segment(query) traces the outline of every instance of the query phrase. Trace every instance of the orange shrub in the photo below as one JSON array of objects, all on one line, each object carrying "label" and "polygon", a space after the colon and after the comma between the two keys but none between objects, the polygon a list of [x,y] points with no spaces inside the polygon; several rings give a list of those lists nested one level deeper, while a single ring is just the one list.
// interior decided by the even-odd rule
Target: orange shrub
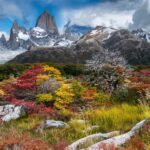
[{"label": "orange shrub", "polygon": [[96,93],[96,90],[92,89],[87,89],[87,91],[86,89],[81,97],[81,99],[86,100],[93,100]]}]

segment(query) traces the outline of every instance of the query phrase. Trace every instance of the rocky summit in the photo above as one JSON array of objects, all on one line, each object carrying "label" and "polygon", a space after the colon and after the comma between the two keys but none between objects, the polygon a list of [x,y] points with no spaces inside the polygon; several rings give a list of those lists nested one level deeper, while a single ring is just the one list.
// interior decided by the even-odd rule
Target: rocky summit
[{"label": "rocky summit", "polygon": [[54,17],[50,15],[49,11],[47,10],[45,10],[39,17],[36,24],[36,27],[40,27],[40,28],[45,30],[45,31],[51,35],[51,34],[56,35],[60,34],[58,33],[58,29],[54,20]]},{"label": "rocky summit", "polygon": [[[78,33],[74,33],[73,28],[76,28],[76,26],[73,26],[71,31],[70,29],[68,35],[68,29],[71,27],[64,27],[64,33],[60,35],[58,31],[58,28],[55,21],[54,17],[52,16],[51,15],[48,10],[45,10],[37,19],[35,27],[32,28],[28,30],[24,27],[21,27],[16,20],[14,21],[10,30],[10,36],[7,42],[6,39],[4,35],[0,38],[0,50],[13,50],[15,51],[19,49],[27,50],[31,48],[32,47],[40,47],[44,46],[44,47],[63,46],[69,46],[76,40],[80,38],[83,34],[84,33],[81,33],[79,34],[80,31],[78,29]],[[76,34],[78,34],[78,37],[76,37]],[[88,28],[89,30],[91,29],[89,28]]]}]

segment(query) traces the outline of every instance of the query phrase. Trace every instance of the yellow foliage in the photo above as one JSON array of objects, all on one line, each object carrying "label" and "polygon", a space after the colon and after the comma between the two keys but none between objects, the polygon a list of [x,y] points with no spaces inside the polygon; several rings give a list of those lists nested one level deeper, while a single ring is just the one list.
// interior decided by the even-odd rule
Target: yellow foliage
[{"label": "yellow foliage", "polygon": [[41,74],[37,76],[37,79],[46,80],[49,78],[48,75],[41,75]]},{"label": "yellow foliage", "polygon": [[48,94],[38,94],[36,97],[38,102],[47,102],[52,100],[53,98],[53,97],[50,93]]},{"label": "yellow foliage", "polygon": [[41,74],[37,75],[37,85],[39,85],[51,78],[53,78],[58,81],[61,81],[62,79],[61,72],[57,69],[53,67],[48,67],[50,66],[46,65],[42,68],[44,68],[44,70],[43,74]]},{"label": "yellow foliage", "polygon": [[4,91],[0,89],[0,97],[3,97],[5,95]]},{"label": "yellow foliage", "polygon": [[62,84],[62,85],[55,93],[56,97],[55,100],[56,100],[54,105],[55,105],[56,108],[61,109],[65,107],[67,105],[71,103],[72,103],[74,95],[74,94],[70,85],[68,84]]},{"label": "yellow foliage", "polygon": [[48,80],[49,78],[49,76],[47,75],[43,75],[41,74],[37,76],[37,84],[42,84],[43,82]]},{"label": "yellow foliage", "polygon": [[50,67],[47,65],[44,66],[44,70],[48,75],[49,77],[53,77],[57,80],[61,80],[62,79],[61,74],[61,72],[57,69],[53,67]]}]

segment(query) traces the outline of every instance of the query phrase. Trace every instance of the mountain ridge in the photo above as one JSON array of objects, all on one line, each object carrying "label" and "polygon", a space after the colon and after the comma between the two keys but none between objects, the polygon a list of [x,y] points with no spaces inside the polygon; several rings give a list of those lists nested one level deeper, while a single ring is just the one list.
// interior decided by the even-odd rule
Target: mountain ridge
[{"label": "mountain ridge", "polygon": [[19,55],[15,58],[12,60],[8,62],[11,63],[28,63],[49,62],[55,63],[80,64],[85,64],[94,59],[98,56],[101,63],[105,62],[105,63],[110,61],[110,60],[112,53],[114,58],[113,62],[116,59],[121,59],[127,63],[127,64],[134,65],[149,65],[150,63],[150,43],[139,38],[127,30],[122,29],[118,30],[111,28],[101,27],[101,26],[94,29],[83,36],[76,42],[72,45],[69,47],[59,47],[43,48],[44,47],[37,48],[33,49],[35,50],[30,50],[24,53]]}]

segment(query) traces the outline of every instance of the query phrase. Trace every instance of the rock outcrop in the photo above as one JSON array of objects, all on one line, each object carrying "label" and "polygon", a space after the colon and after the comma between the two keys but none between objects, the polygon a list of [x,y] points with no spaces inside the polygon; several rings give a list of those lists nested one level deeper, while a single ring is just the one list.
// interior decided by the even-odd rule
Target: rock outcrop
[{"label": "rock outcrop", "polygon": [[17,106],[10,104],[6,105],[4,105],[0,106],[0,119],[5,122],[7,122],[11,120],[17,119],[26,113],[26,112],[23,106]]},{"label": "rock outcrop", "polygon": [[30,46],[29,36],[25,28],[24,27],[20,27],[17,22],[18,21],[14,21],[14,22],[11,29],[10,33],[10,37],[8,43],[8,48],[14,50],[15,50],[21,47],[23,48],[27,48],[28,46],[29,44]]},{"label": "rock outcrop", "polygon": [[4,46],[3,47],[7,46],[7,42],[4,34],[2,34],[2,36],[0,38],[0,45]]},{"label": "rock outcrop", "polygon": [[[100,148],[104,145],[107,145],[105,146],[108,150],[110,146],[111,145],[113,144],[115,147],[116,148],[117,148],[121,146],[127,142],[127,141],[131,139],[131,137],[135,135],[146,123],[146,122],[150,120],[144,120],[138,123],[128,132],[121,135],[110,138],[106,140],[101,141],[85,149],[88,150],[95,150],[102,149]],[[85,150],[84,148],[83,150]]]},{"label": "rock outcrop", "polygon": [[[115,148],[118,148],[124,144],[129,140],[137,133],[138,133],[141,128],[148,122],[150,121],[149,119],[146,119],[136,124],[129,132],[119,135],[118,136],[119,132],[118,131],[114,131],[109,133],[99,133],[91,135],[88,136],[78,140],[73,143],[66,148],[65,150],[76,150],[80,149],[85,150],[96,150],[103,149],[103,146],[104,144],[106,149],[110,149],[111,145],[114,145]],[[97,143],[94,144],[88,147],[87,143],[91,144],[93,142],[97,142]],[[87,147],[89,148],[84,148]],[[100,141],[98,142],[96,141]],[[106,140],[103,140],[104,139]]]}]

